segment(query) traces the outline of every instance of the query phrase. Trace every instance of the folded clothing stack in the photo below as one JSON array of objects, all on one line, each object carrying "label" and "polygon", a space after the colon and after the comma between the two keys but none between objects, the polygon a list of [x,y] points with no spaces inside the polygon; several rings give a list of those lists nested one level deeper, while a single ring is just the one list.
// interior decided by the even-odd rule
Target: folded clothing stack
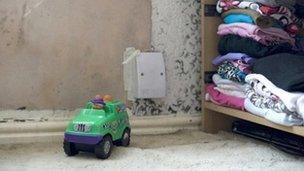
[{"label": "folded clothing stack", "polygon": [[222,16],[224,23],[219,26],[217,32],[220,37],[218,48],[220,55],[213,60],[213,65],[217,66],[217,74],[212,76],[213,83],[206,86],[206,99],[216,104],[224,106],[248,111],[254,114],[265,118],[275,123],[286,126],[303,125],[304,111],[304,56],[299,55],[295,50],[304,51],[303,30],[304,24],[303,13],[303,4],[296,2],[296,0],[219,0],[217,4],[217,10]]},{"label": "folded clothing stack", "polygon": [[245,77],[251,73],[251,66],[255,60],[248,55],[241,53],[229,53],[223,56],[219,56],[212,61],[213,65],[217,66],[217,74],[213,75],[212,79],[214,84],[209,84],[206,88],[207,96],[206,94],[206,99],[218,105],[230,107],[242,110],[245,110],[244,106],[244,102],[246,95]]},{"label": "folded clothing stack", "polygon": [[[236,41],[243,38],[250,38],[257,41],[259,43],[253,43],[247,39],[240,42],[247,42],[256,46],[265,51],[258,54],[247,54],[253,57],[261,57],[282,52],[290,52],[292,48],[295,51],[304,51],[303,46],[304,27],[303,8],[303,4],[296,3],[296,0],[219,0],[217,4],[217,10],[222,16],[224,23],[219,27],[218,32],[219,35],[224,37],[221,44],[224,45],[227,40],[239,44]],[[247,47],[242,47],[238,50],[238,46],[231,48],[231,47],[219,46],[220,54],[224,55],[227,50],[231,50],[233,52],[241,52]],[[240,38],[236,38],[235,36],[229,37],[225,36],[230,34],[240,36]],[[279,49],[282,47],[286,47],[278,52],[273,49]],[[272,50],[266,53],[267,49]]]}]

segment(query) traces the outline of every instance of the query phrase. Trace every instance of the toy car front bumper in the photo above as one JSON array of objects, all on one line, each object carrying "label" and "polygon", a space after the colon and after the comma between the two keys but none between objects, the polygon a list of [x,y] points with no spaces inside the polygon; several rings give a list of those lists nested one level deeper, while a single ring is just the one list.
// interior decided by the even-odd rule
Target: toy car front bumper
[{"label": "toy car front bumper", "polygon": [[90,136],[78,135],[66,133],[65,132],[64,137],[65,141],[76,143],[85,144],[89,144],[93,145],[97,144],[101,141],[103,137],[101,136]]}]

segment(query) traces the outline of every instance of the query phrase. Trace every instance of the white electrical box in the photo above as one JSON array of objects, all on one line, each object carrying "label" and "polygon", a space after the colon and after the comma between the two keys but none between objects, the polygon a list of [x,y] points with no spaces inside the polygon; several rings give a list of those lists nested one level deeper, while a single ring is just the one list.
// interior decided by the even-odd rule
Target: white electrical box
[{"label": "white electrical box", "polygon": [[154,53],[148,52],[150,53],[140,53],[140,54],[137,58],[137,65],[138,85],[138,89],[136,97],[139,98],[158,98],[165,97],[166,91],[166,86],[165,69],[163,57],[162,53]]},{"label": "white electrical box", "polygon": [[161,98],[166,96],[166,81],[165,66],[163,57],[162,53],[156,52],[141,52],[137,51],[133,48],[133,50],[127,49],[124,55],[124,75],[125,89],[128,93],[128,99],[131,100],[137,99],[156,98]]}]

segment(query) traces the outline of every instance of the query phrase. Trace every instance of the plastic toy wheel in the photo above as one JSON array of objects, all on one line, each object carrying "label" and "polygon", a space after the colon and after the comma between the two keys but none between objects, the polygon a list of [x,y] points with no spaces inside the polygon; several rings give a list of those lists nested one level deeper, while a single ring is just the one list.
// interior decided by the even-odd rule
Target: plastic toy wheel
[{"label": "plastic toy wheel", "polygon": [[68,141],[64,140],[63,147],[64,151],[67,156],[73,156],[77,154],[78,154],[78,150],[76,148],[74,143],[66,142]]},{"label": "plastic toy wheel", "polygon": [[129,146],[130,142],[130,129],[126,128],[123,133],[122,137],[119,141],[118,144],[125,147]]},{"label": "plastic toy wheel", "polygon": [[113,146],[112,138],[109,136],[105,136],[101,142],[95,146],[95,154],[97,158],[103,159],[107,159],[111,154]]}]

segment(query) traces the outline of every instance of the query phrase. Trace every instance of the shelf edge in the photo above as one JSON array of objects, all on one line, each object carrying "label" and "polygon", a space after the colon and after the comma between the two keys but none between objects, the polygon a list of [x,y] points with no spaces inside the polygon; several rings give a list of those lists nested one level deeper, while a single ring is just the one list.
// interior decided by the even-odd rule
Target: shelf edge
[{"label": "shelf edge", "polygon": [[294,134],[299,135],[304,137],[304,125],[303,127],[299,126],[287,127],[276,124],[269,121],[261,117],[256,116],[250,113],[234,109],[217,105],[210,102],[205,102],[204,105],[205,108],[209,110],[213,111],[233,117],[256,123],[262,125],[270,127],[276,129],[280,130]]}]

